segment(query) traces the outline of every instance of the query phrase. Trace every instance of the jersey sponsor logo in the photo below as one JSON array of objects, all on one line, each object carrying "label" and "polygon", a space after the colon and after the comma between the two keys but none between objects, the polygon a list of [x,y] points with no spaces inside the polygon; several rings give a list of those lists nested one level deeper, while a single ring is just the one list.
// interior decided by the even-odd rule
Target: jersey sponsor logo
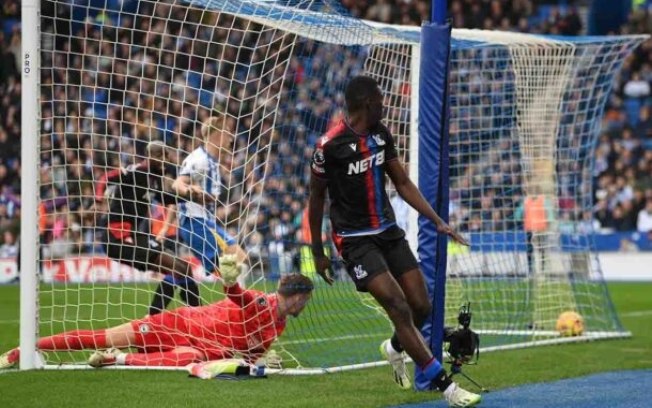
[{"label": "jersey sponsor logo", "polygon": [[378,146],[384,146],[386,142],[385,142],[379,134],[373,134],[372,137]]},{"label": "jersey sponsor logo", "polygon": [[373,166],[379,166],[383,164],[385,160],[385,154],[383,150],[379,152],[361,160],[349,164],[347,175],[364,173],[368,170]]},{"label": "jersey sponsor logo", "polygon": [[354,272],[356,279],[361,280],[368,276],[368,272],[367,271],[363,269],[362,265],[356,265],[354,268]]},{"label": "jersey sponsor logo", "polygon": [[349,144],[350,147],[355,153],[357,149],[357,145],[355,143],[350,143],[352,144]]}]

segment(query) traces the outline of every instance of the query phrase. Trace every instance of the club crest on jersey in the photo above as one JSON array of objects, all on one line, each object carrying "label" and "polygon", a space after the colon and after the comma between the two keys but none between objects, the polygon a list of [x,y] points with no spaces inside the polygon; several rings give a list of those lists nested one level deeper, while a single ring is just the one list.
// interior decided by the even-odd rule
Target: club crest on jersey
[{"label": "club crest on jersey", "polygon": [[386,142],[381,137],[379,134],[375,134],[373,135],[372,136],[373,140],[376,142],[377,146],[384,146]]},{"label": "club crest on jersey", "polygon": [[325,158],[323,150],[319,148],[317,148],[314,153],[313,158],[315,164],[319,165],[323,165],[325,162]]},{"label": "club crest on jersey", "polygon": [[354,267],[354,271],[356,279],[361,280],[368,276],[368,272],[367,271],[363,269],[362,265],[357,265]]},{"label": "club crest on jersey", "polygon": [[265,297],[261,297],[257,299],[257,302],[259,306],[263,307],[267,306],[267,301]]},{"label": "club crest on jersey", "polygon": [[363,173],[370,169],[373,166],[379,166],[383,164],[385,160],[385,151],[379,151],[379,152],[361,160],[355,162],[349,163],[348,170],[347,174],[350,175]]},{"label": "club crest on jersey", "polygon": [[140,324],[138,328],[140,333],[145,334],[149,332],[150,332],[150,327],[148,324],[144,323],[145,324]]}]

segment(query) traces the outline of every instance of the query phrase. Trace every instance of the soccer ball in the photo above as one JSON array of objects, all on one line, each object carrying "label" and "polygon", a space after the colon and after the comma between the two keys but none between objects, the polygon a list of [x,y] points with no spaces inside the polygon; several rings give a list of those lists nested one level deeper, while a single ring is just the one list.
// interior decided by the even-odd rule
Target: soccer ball
[{"label": "soccer ball", "polygon": [[584,328],[584,321],[581,315],[573,311],[567,311],[562,313],[561,313],[556,323],[556,329],[562,337],[579,336],[583,334]]}]

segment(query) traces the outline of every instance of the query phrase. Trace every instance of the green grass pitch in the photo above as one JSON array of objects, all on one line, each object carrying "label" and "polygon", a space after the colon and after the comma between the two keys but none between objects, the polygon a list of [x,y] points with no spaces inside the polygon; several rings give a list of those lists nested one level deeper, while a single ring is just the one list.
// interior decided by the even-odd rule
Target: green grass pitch
[{"label": "green grass pitch", "polygon": [[[17,407],[201,407],[229,406],[240,407],[380,407],[429,400],[439,397],[437,393],[420,393],[400,390],[393,384],[388,366],[336,374],[297,377],[273,376],[267,379],[236,382],[198,380],[189,378],[182,372],[147,372],[106,370],[84,371],[56,371],[11,372],[0,374],[0,408]],[[573,344],[482,354],[479,366],[467,368],[467,372],[489,388],[500,388],[525,383],[548,381],[606,371],[652,367],[652,295],[652,284],[632,283],[611,283],[609,289],[625,327],[634,334],[631,339]],[[92,316],[78,314],[85,311],[72,307],[65,311],[52,309],[46,312],[66,319],[81,318],[81,328],[84,319],[121,315],[125,318],[141,316],[145,308],[133,304],[147,304],[150,293],[148,289],[134,290],[129,305],[124,302],[125,290],[98,290],[97,284],[94,292],[82,288],[77,295],[80,302],[85,303],[85,296],[94,295]],[[18,340],[19,286],[0,286],[0,351],[16,346]],[[356,320],[377,341],[387,334],[387,326],[381,319],[371,318],[367,322],[359,320],[376,312],[363,308],[332,311],[326,321],[329,328],[320,328],[345,339],[349,324],[343,319]],[[310,341],[321,342],[319,333],[308,334],[309,320],[313,317],[309,314],[297,320],[302,323],[292,331],[296,336],[297,351],[303,353],[311,348]],[[333,355],[346,354],[353,344],[343,340],[332,348]],[[101,324],[112,325],[121,321],[104,320]],[[57,331],[58,327],[50,326],[40,330]],[[120,313],[116,314],[106,308],[117,308]],[[376,353],[375,346],[369,353]]]}]

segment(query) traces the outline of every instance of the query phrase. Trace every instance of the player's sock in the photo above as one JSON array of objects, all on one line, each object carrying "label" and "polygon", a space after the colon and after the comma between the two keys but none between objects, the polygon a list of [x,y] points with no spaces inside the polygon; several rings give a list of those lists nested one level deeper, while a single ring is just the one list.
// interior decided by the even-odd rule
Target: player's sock
[{"label": "player's sock", "polygon": [[174,283],[174,279],[172,275],[166,275],[163,280],[161,280],[154,294],[148,313],[151,316],[160,313],[165,310],[173,298],[175,289]]},{"label": "player's sock", "polygon": [[196,306],[201,306],[201,299],[199,293],[199,287],[196,281],[191,277],[183,277],[175,280],[178,287],[180,287],[180,296],[183,302],[189,306],[195,307]]},{"label": "player's sock", "polygon": [[433,383],[439,390],[443,392],[452,384],[452,380],[450,378],[447,374],[445,370],[439,362],[434,356],[428,363],[421,368],[422,371],[425,377]]},{"label": "player's sock", "polygon": [[397,335],[396,332],[394,332],[390,340],[391,345],[394,350],[399,353],[404,351],[403,347],[401,345]]},{"label": "player's sock", "polygon": [[76,350],[89,349],[106,348],[106,330],[75,330],[39,339],[37,343],[38,349],[45,350]]},{"label": "player's sock", "polygon": [[132,366],[185,366],[191,363],[199,361],[197,357],[197,353],[191,352],[183,352],[169,351],[167,352],[139,353],[134,353],[124,354],[124,363],[121,357],[116,359],[116,364],[122,364]]}]

